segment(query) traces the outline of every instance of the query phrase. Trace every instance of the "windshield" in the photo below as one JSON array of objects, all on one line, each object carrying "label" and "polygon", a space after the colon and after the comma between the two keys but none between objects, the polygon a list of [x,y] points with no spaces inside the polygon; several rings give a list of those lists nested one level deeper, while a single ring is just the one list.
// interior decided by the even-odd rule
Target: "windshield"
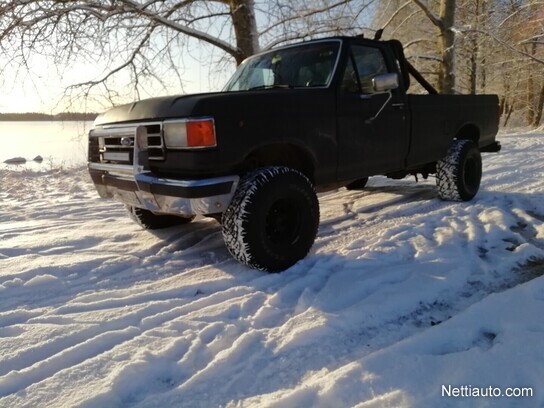
[{"label": "windshield", "polygon": [[323,87],[328,85],[332,77],[340,46],[340,41],[325,41],[281,49],[257,55],[246,60],[238,69],[225,87],[223,91],[240,91],[256,89],[283,88],[308,87]]}]

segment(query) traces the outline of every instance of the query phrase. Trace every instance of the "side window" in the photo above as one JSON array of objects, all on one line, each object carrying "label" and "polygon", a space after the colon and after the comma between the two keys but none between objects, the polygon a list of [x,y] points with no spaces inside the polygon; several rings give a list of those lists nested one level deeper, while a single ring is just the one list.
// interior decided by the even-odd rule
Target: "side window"
[{"label": "side window", "polygon": [[377,75],[387,73],[387,68],[381,51],[377,48],[356,45],[351,47],[351,56],[345,70],[342,82],[342,89],[347,92],[352,93],[357,93],[370,94],[374,92],[373,88],[372,79]]}]

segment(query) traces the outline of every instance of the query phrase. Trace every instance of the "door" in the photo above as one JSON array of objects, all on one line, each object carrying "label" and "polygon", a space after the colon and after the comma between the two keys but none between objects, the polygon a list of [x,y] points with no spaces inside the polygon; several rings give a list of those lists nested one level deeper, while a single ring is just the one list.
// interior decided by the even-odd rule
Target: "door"
[{"label": "door", "polygon": [[338,169],[337,174],[339,180],[346,180],[385,173],[403,169],[409,145],[407,115],[403,91],[398,89],[385,93],[374,92],[372,78],[377,75],[397,71],[394,66],[394,61],[387,61],[380,47],[365,45],[350,45],[347,63],[343,73],[337,96],[337,107]]}]

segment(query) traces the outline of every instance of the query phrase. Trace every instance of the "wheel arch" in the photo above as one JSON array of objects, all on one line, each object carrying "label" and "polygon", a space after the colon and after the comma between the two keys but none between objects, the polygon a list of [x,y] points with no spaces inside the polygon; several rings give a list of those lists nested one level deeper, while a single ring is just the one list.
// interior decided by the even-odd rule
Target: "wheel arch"
[{"label": "wheel arch", "polygon": [[459,128],[455,135],[455,139],[460,140],[470,140],[477,144],[478,144],[480,137],[480,130],[478,126],[473,123],[467,123]]},{"label": "wheel arch", "polygon": [[268,166],[283,166],[295,169],[301,172],[313,182],[315,182],[315,160],[309,151],[303,147],[288,143],[274,143],[260,146],[254,149],[245,157],[243,166],[245,171]]}]

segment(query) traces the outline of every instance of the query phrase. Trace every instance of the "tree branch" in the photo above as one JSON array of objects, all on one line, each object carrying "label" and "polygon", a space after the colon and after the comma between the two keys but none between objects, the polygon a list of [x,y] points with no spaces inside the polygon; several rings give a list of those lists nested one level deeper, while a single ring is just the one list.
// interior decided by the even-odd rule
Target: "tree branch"
[{"label": "tree branch", "polygon": [[240,51],[235,47],[228,43],[218,38],[212,36],[202,31],[183,25],[157,14],[144,9],[138,8],[139,4],[131,0],[118,0],[118,1],[151,20],[161,25],[172,29],[176,31],[197,39],[208,43],[221,49],[234,57],[238,57],[240,55]]},{"label": "tree branch", "polygon": [[457,31],[459,33],[465,33],[472,32],[477,33],[488,36],[501,45],[505,48],[516,53],[524,56],[525,57],[541,64],[544,64],[544,59],[537,58],[537,57],[522,50],[518,49],[505,41],[501,39],[497,36],[487,31],[477,29],[469,28],[454,28],[454,31]]},{"label": "tree branch", "polygon": [[437,17],[432,13],[428,7],[419,0],[410,0],[414,3],[419,7],[435,26],[442,30],[444,29],[444,25],[441,19]]}]

